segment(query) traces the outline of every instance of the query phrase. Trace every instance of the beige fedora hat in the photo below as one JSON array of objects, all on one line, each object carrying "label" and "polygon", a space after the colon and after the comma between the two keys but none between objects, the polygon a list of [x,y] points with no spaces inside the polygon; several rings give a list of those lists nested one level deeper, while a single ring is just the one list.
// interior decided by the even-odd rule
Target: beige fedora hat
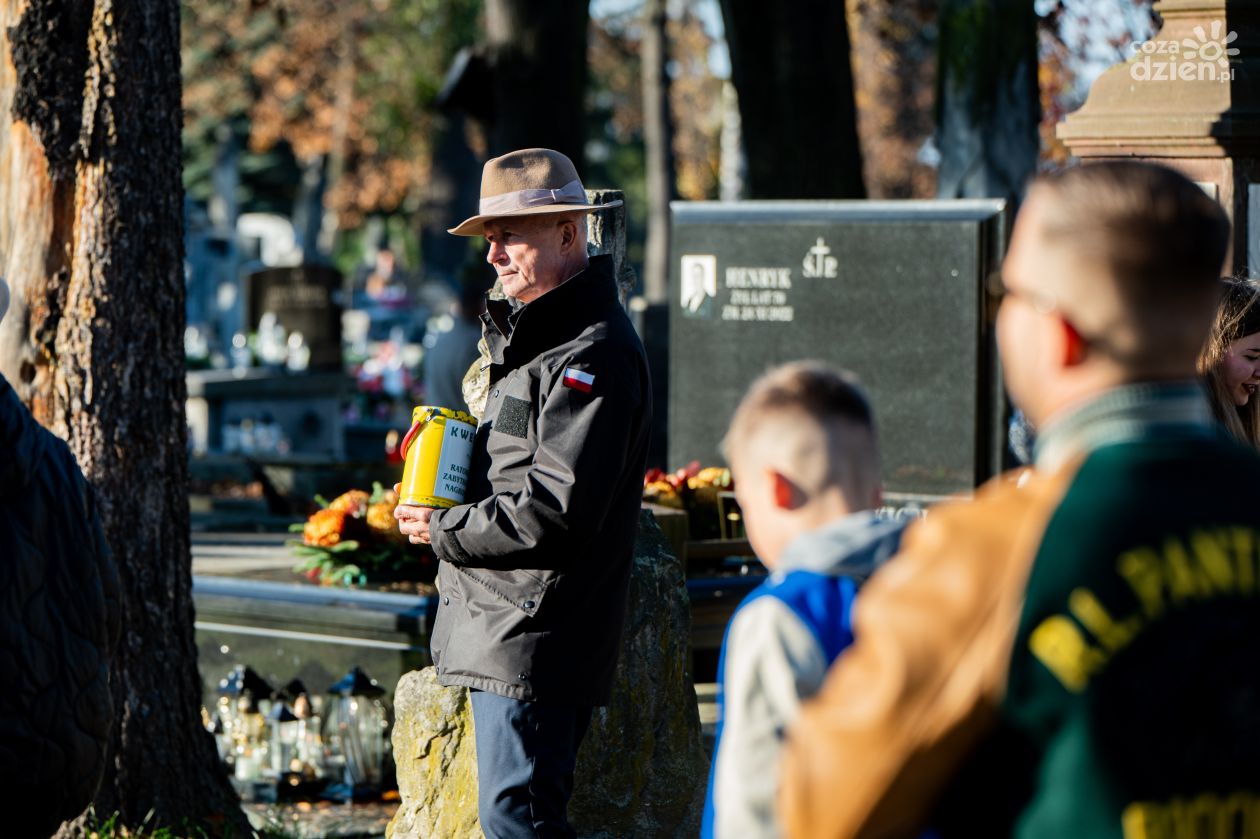
[{"label": "beige fedora hat", "polygon": [[480,236],[486,221],[506,217],[597,210],[620,205],[620,200],[600,205],[590,205],[575,166],[568,157],[554,150],[536,148],[514,151],[488,161],[483,168],[478,214],[449,229],[449,233],[460,236]]}]

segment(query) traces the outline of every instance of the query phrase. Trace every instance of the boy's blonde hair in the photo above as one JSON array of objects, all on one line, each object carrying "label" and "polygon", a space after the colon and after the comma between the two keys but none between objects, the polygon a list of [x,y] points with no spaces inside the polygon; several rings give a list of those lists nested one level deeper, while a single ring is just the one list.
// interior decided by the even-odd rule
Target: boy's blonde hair
[{"label": "boy's blonde hair", "polygon": [[728,463],[734,460],[745,463],[752,458],[785,474],[811,499],[830,488],[839,488],[853,510],[866,508],[880,484],[880,462],[875,425],[869,402],[854,375],[811,361],[801,361],[775,368],[754,382],[735,411],[722,447]]}]

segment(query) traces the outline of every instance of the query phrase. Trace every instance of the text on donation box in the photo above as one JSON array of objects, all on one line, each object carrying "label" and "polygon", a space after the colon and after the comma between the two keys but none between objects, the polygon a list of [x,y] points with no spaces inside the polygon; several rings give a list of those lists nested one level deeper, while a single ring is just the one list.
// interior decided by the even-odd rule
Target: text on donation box
[{"label": "text on donation box", "polygon": [[473,440],[476,432],[474,427],[458,421],[448,420],[446,424],[446,435],[443,444],[437,470],[436,494],[453,499],[464,499]]}]

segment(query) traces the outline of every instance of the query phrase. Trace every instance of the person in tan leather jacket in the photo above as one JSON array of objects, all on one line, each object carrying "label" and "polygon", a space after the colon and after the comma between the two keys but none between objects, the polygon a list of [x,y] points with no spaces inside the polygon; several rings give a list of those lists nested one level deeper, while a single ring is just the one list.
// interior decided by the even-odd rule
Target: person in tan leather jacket
[{"label": "person in tan leather jacket", "polygon": [[789,733],[781,774],[778,814],[792,837],[917,837],[927,828],[944,837],[1009,836],[1064,839],[1248,836],[1260,833],[1260,727],[1253,722],[1260,693],[1260,457],[1229,438],[1215,422],[1194,367],[1220,293],[1217,279],[1228,247],[1229,224],[1221,208],[1190,180],[1170,170],[1131,161],[1076,167],[1035,182],[1018,217],[1003,274],[997,333],[1008,391],[1038,429],[1034,472],[1023,482],[1000,477],[978,490],[974,501],[943,504],[906,532],[899,555],[875,575],[856,600],[854,640]]}]

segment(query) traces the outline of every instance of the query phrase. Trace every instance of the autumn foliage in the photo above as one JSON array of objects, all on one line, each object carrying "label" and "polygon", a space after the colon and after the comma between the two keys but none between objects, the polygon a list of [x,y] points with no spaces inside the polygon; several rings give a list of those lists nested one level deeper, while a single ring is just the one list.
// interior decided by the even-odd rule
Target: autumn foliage
[{"label": "autumn foliage", "polygon": [[367,2],[336,2],[332,0],[208,0],[182,4],[186,154],[210,156],[226,125],[246,124],[248,149],[258,153],[286,145],[300,164],[323,160],[331,182],[327,203],[343,229],[357,227],[366,214],[395,212],[417,202],[427,182],[435,116],[433,103],[455,52],[475,39],[479,3],[474,0],[371,0]]}]

